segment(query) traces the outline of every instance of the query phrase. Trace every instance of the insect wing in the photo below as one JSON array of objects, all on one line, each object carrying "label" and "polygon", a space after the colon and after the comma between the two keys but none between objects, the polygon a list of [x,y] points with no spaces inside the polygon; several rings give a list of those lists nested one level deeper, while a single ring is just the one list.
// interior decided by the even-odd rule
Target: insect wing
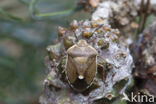
[{"label": "insect wing", "polygon": [[85,79],[88,85],[89,84],[93,81],[93,80],[95,76],[97,68],[97,57],[95,56],[96,57],[92,57],[88,59],[88,63],[86,64],[88,64],[88,68],[86,72],[85,77],[87,79]]},{"label": "insect wing", "polygon": [[70,83],[74,83],[77,77],[76,68],[74,61],[72,57],[68,55],[67,61],[66,70],[67,77],[70,82]]}]

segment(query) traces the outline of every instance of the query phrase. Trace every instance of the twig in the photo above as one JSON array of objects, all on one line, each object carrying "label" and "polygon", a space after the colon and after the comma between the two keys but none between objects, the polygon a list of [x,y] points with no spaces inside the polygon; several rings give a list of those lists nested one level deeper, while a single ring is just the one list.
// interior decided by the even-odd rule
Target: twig
[{"label": "twig", "polygon": [[24,22],[24,19],[22,18],[11,14],[1,8],[0,9],[0,15],[3,15],[9,18],[10,19],[20,22]]},{"label": "twig", "polygon": [[[137,34],[138,34],[139,34],[141,30],[142,24],[143,15],[144,5],[144,0],[142,0],[140,6],[140,14],[139,18],[140,16],[139,21],[139,26],[140,26],[137,31]],[[138,36],[139,35],[137,35],[136,40],[138,39]]]},{"label": "twig", "polygon": [[81,6],[77,6],[73,8],[71,8],[67,10],[60,11],[56,12],[42,13],[37,13],[37,8],[36,7],[38,0],[31,0],[29,4],[29,10],[32,17],[32,18],[37,19],[42,19],[46,17],[62,16],[67,16],[75,12],[80,10],[81,9],[83,8]]},{"label": "twig", "polygon": [[144,18],[142,26],[141,31],[142,32],[145,26],[146,20],[148,16],[149,12],[148,14],[150,6],[150,0],[147,0],[146,7],[145,8],[146,10],[145,11]]},{"label": "twig", "polygon": [[[146,5],[145,7],[144,2],[144,0],[142,0],[140,6],[140,14],[139,18],[140,16],[139,21],[139,26],[140,26],[137,31],[137,34],[139,34],[143,31],[146,23],[147,18],[149,13],[147,12],[149,12],[150,4],[150,0],[147,0]],[[136,37],[136,41],[138,39],[138,35]]]}]

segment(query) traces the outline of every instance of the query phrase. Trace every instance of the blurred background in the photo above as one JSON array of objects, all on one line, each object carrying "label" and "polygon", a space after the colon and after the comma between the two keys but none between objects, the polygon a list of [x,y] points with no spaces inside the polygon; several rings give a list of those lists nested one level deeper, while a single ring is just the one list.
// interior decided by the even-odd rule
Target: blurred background
[{"label": "blurred background", "polygon": [[[67,10],[75,8],[77,1],[75,0],[39,0],[38,2],[34,2],[34,0],[0,0],[0,104],[38,104],[38,98],[42,90],[43,86],[43,80],[45,76],[44,58],[47,54],[45,48],[50,44],[57,38],[57,27],[60,26],[67,27],[72,20],[75,19],[79,20],[84,19],[89,17],[89,13],[82,11],[75,12],[69,15],[65,15],[53,16],[53,12],[62,11],[66,10],[63,12],[58,12],[58,14],[64,14]],[[49,12],[51,14],[43,14]],[[37,13],[40,15],[35,15]]]}]

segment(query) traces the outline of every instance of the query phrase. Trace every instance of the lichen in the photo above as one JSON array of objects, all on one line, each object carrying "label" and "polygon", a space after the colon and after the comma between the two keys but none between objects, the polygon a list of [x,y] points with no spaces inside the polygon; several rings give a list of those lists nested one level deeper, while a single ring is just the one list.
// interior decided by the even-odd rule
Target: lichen
[{"label": "lichen", "polygon": [[[100,101],[103,99],[108,99],[110,100],[120,96],[125,91],[128,86],[130,84],[126,80],[132,80],[131,77],[132,67],[133,61],[128,48],[120,41],[119,40],[119,30],[115,29],[112,29],[110,25],[106,24],[102,21],[99,20],[93,21],[86,20],[77,22],[75,19],[70,26],[70,27],[65,30],[61,36],[62,37],[59,37],[57,41],[62,47],[55,50],[59,50],[60,53],[57,59],[51,59],[50,56],[46,58],[46,63],[49,69],[49,72],[46,79],[45,80],[44,86],[44,91],[41,97],[40,98],[40,103],[43,104],[92,104],[96,102]],[[92,85],[88,89],[83,92],[77,92],[73,89],[70,86],[67,80],[65,70],[66,64],[66,45],[64,41],[66,37],[70,38],[69,42],[70,41],[74,44],[76,44],[78,40],[82,39],[86,40],[88,44],[89,44],[97,50],[98,54],[97,58],[98,70],[95,78]],[[119,82],[123,80],[125,80],[128,84],[128,85],[126,83],[120,86],[116,87],[113,87]],[[82,36],[84,35],[83,31],[87,31],[89,36]],[[76,28],[73,28],[73,24],[76,24]]]}]

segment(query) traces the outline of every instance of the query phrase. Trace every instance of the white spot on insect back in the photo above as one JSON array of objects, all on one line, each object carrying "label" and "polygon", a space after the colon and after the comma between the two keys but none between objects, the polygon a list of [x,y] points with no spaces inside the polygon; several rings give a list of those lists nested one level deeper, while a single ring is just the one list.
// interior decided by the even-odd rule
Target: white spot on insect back
[{"label": "white spot on insect back", "polygon": [[84,79],[84,76],[80,75],[77,77],[81,80]]}]

